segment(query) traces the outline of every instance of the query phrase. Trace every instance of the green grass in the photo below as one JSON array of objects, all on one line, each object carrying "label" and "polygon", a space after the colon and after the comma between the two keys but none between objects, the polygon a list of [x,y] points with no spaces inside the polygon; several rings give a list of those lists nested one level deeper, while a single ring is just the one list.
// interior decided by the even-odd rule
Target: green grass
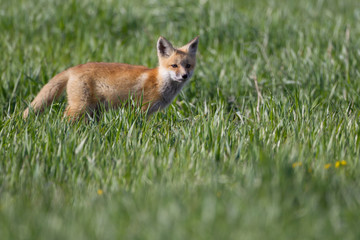
[{"label": "green grass", "polygon": [[[360,145],[360,4],[358,0],[251,1],[193,0],[172,1],[110,0],[104,1],[0,0],[0,239],[360,239],[360,234]],[[104,113],[98,122],[69,124],[61,119],[66,102],[62,100],[37,117],[32,115],[27,123],[22,120],[21,113],[45,83],[54,75],[70,66],[91,61],[112,61],[156,67],[156,40],[161,34],[178,46],[200,34],[198,64],[193,79],[167,110],[156,114],[148,120],[138,110],[120,109]],[[257,96],[253,80],[256,75],[264,99],[257,114]],[[335,166],[337,161],[346,161],[346,165]]]}]

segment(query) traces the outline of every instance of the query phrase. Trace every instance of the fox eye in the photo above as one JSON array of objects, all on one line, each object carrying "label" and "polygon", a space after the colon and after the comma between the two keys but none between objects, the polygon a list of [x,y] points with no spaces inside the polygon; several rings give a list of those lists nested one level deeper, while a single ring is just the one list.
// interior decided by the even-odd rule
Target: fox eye
[{"label": "fox eye", "polygon": [[192,66],[190,64],[186,64],[185,68],[190,68]]},{"label": "fox eye", "polygon": [[179,66],[177,64],[173,64],[171,65],[173,68],[177,68]]}]

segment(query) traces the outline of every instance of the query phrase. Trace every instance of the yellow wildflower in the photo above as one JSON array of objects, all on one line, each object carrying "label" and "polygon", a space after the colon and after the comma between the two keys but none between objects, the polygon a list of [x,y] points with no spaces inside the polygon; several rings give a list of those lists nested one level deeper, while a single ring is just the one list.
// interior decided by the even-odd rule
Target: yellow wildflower
[{"label": "yellow wildflower", "polygon": [[335,168],[339,168],[340,164],[340,161],[336,161],[335,166]]},{"label": "yellow wildflower", "polygon": [[292,164],[292,168],[293,168],[297,167],[302,166],[302,162],[295,162]]},{"label": "yellow wildflower", "polygon": [[341,167],[339,166],[343,166],[347,165],[347,162],[345,160],[340,160],[342,161],[336,161],[335,166],[337,168]]},{"label": "yellow wildflower", "polygon": [[103,190],[99,189],[98,188],[97,193],[98,195],[102,195],[103,194]]},{"label": "yellow wildflower", "polygon": [[328,169],[333,165],[330,163],[326,164],[325,164],[324,168],[327,169]]}]

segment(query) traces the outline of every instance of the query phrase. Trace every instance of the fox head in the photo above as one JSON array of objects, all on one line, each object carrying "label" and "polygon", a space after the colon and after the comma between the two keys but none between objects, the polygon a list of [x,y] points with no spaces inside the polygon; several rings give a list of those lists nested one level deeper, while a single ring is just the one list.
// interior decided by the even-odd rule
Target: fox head
[{"label": "fox head", "polygon": [[159,61],[159,68],[162,76],[167,79],[171,79],[173,81],[184,83],[191,78],[195,67],[196,61],[196,54],[198,45],[198,41],[199,37],[195,38],[188,43],[182,47],[178,48],[174,48],[172,44],[167,40],[163,37],[159,37],[157,44],[157,50]]}]

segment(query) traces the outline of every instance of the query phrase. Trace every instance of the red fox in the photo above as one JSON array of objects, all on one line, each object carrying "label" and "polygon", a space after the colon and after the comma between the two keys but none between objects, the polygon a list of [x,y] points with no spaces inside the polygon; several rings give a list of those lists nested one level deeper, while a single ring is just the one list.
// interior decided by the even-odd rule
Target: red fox
[{"label": "red fox", "polygon": [[[117,107],[132,96],[137,103],[142,102],[141,110],[151,114],[168,106],[193,74],[196,63],[196,55],[199,37],[196,37],[187,44],[179,48],[174,48],[172,44],[162,36],[157,40],[157,52],[159,63],[158,67],[151,69],[144,66],[131,65],[118,63],[111,63],[95,62],[78,65],[70,68],[58,74],[49,81],[40,91],[30,105],[35,113],[40,112],[62,94],[66,88],[68,104],[65,110],[64,116],[75,120],[86,112],[96,110],[100,103],[110,106]],[[22,113],[25,120],[29,114],[29,107]]]}]

